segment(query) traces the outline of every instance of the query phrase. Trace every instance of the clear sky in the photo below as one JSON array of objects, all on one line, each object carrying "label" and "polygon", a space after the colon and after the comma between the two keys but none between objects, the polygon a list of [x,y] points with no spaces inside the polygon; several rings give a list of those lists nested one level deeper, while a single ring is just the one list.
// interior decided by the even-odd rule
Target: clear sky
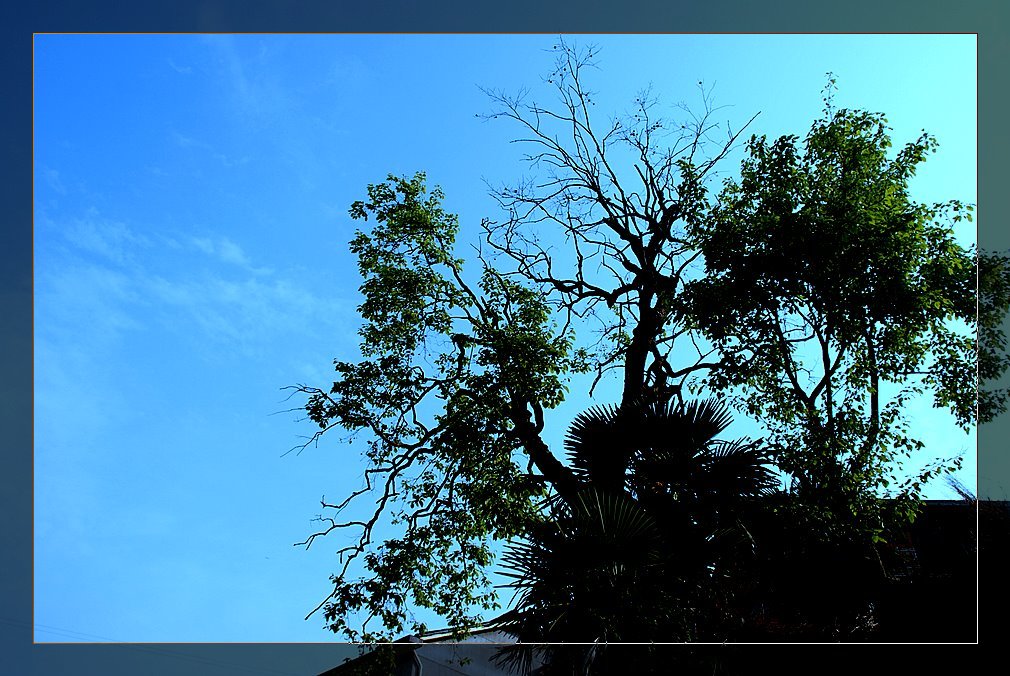
[{"label": "clear sky", "polygon": [[[298,420],[281,388],[299,382],[327,385],[333,358],[354,359],[358,274],[346,245],[355,230],[346,209],[387,174],[423,171],[446,192],[446,207],[459,214],[465,241],[483,218],[499,216],[483,182],[513,182],[524,173],[510,126],[476,118],[491,107],[478,86],[514,91],[528,85],[536,95],[551,63],[552,36],[186,36],[41,35],[35,38],[35,633],[36,641],[329,641],[320,616],[302,619],[328,591],[340,538],[319,541],[310,551],[291,546],[311,532],[320,496],[338,497],[359,486],[363,469],[356,447],[331,443],[283,457],[312,426]],[[760,110],[755,133],[803,135],[821,110],[820,91],[829,70],[838,76],[837,105],[886,112],[896,146],[930,130],[941,144],[912,184],[917,199],[976,201],[976,74],[975,36],[680,36],[582,36],[576,41],[600,45],[599,69],[591,74],[602,120],[626,111],[637,92],[651,83],[666,105],[698,102],[696,82],[712,85],[721,114],[736,127]],[[975,486],[974,435],[962,434],[945,414],[923,410],[913,427],[930,442],[922,461],[967,451],[962,481]],[[941,483],[927,497],[954,497]],[[569,412],[586,406],[585,397],[572,397]],[[967,244],[976,236],[970,225],[960,235]]]}]

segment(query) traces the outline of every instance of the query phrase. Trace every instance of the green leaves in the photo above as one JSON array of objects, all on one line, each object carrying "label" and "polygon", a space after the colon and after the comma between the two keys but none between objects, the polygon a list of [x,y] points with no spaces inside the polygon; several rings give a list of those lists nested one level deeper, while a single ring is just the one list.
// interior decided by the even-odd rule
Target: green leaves
[{"label": "green leaves", "polygon": [[[996,379],[1010,365],[1000,324],[1010,304],[1010,259],[959,247],[951,227],[971,218],[972,207],[957,201],[928,205],[911,200],[907,183],[937,143],[928,134],[894,149],[883,114],[833,108],[834,79],[825,89],[825,113],[805,136],[751,137],[738,181],[727,181],[711,206],[707,176],[728,145],[709,162],[696,155],[708,127],[703,119],[668,151],[648,145],[655,124],[643,120],[638,136],[613,128],[633,150],[641,187],[625,189],[603,155],[608,140],[593,137],[579,84],[564,84],[568,109],[551,118],[574,126],[574,152],[539,124],[546,111],[499,96],[504,116],[523,123],[552,177],[496,194],[509,219],[483,223],[486,244],[515,269],[499,271],[478,255],[482,268],[469,273],[453,252],[460,225],[420,174],[371,185],[349,214],[363,224],[351,243],[362,277],[360,360],[336,362],[332,388],[308,389],[307,412],[322,433],[339,426],[365,444],[365,487],[355,493],[375,500],[375,511],[322,530],[358,529],[324,610],[331,627],[352,639],[387,637],[404,629],[410,606],[434,609],[462,633],[497,603],[485,573],[492,560],[490,541],[513,540],[505,560],[519,595],[517,608],[502,616],[530,640],[711,637],[718,613],[729,612],[727,585],[744,567],[755,546],[743,524],[743,505],[766,496],[776,483],[769,459],[790,476],[791,495],[779,512],[799,523],[797,532],[823,537],[822,560],[831,560],[837,542],[875,543],[887,538],[885,523],[914,516],[917,494],[938,465],[903,483],[899,462],[923,447],[904,413],[910,399],[926,392],[967,426],[975,421],[975,364],[982,380]],[[562,465],[542,440],[545,411],[563,402],[570,373],[623,371],[622,407],[593,407],[576,418],[564,443],[571,466]],[[769,437],[763,442],[717,440],[730,421],[727,408],[711,400],[676,405],[671,398],[692,388],[707,370],[706,386],[719,396],[738,395],[737,405],[762,422]],[[591,350],[575,349],[570,322],[598,321],[602,332]],[[1004,407],[1005,392],[983,392],[977,418],[984,420]],[[555,253],[537,231],[552,224],[572,248],[568,256]],[[684,368],[672,362],[683,338],[694,341],[698,360]],[[351,627],[355,613],[379,620],[382,632]],[[372,543],[373,528],[392,527],[382,543]],[[323,506],[340,513],[349,502]],[[704,276],[692,267],[702,254]]]},{"label": "green leaves", "polygon": [[450,257],[458,228],[458,219],[441,208],[442,192],[436,188],[427,199],[423,172],[410,179],[389,176],[386,183],[368,186],[369,202],[356,201],[350,211],[352,218],[368,221],[370,216],[376,221],[370,231],[358,231],[349,248],[358,258],[359,269],[364,281],[360,290],[366,299],[358,309],[367,324],[361,331],[363,339],[362,350],[365,355],[389,353],[398,354],[410,353],[422,342],[429,331],[445,333],[451,325],[449,310],[462,301],[460,290],[435,267],[439,265],[449,266],[455,263]]},{"label": "green leaves", "polygon": [[977,256],[978,268],[978,320],[976,325],[978,338],[979,420],[984,423],[1007,410],[1007,389],[995,389],[989,384],[1003,375],[1010,366],[1010,357],[1007,353],[1007,339],[1002,327],[1010,310],[1010,257],[999,253],[981,253]]},{"label": "green leaves", "polygon": [[[350,242],[362,276],[360,361],[335,361],[336,378],[329,390],[302,388],[309,395],[306,410],[321,432],[340,426],[365,443],[365,487],[350,497],[367,496],[376,502],[371,516],[339,523],[322,518],[332,526],[312,537],[345,528],[358,531],[358,541],[342,549],[343,567],[333,578],[334,592],[323,609],[330,628],[353,640],[386,636],[402,631],[409,607],[427,607],[439,613],[461,633],[477,621],[474,608],[494,609],[497,602],[485,573],[491,562],[490,541],[512,538],[543,518],[538,506],[545,493],[544,482],[533,480],[512,457],[522,446],[514,431],[516,410],[553,408],[563,401],[568,373],[585,369],[585,355],[572,351],[571,335],[557,335],[544,297],[486,266],[472,288],[460,261],[452,256],[459,220],[442,208],[443,194],[436,188],[428,192],[423,173],[410,178],[390,176],[384,183],[368,186],[368,199],[353,203],[351,217],[368,223]],[[384,629],[377,631],[351,626],[354,615],[377,619]],[[390,535],[379,546],[372,543],[373,532],[383,526]],[[349,504],[323,505],[338,512]]]},{"label": "green leaves", "polygon": [[[739,181],[727,181],[709,219],[693,229],[705,258],[706,276],[690,284],[685,299],[696,324],[725,356],[724,367],[713,374],[708,383],[719,391],[738,391],[747,410],[768,428],[779,466],[793,476],[793,490],[838,516],[854,512],[871,536],[880,536],[879,497],[893,490],[899,460],[923,445],[913,437],[904,415],[906,398],[927,387],[936,405],[951,409],[963,427],[975,422],[974,337],[963,327],[975,324],[974,254],[958,245],[951,226],[970,215],[971,207],[955,200],[935,205],[916,204],[909,195],[908,181],[937,143],[927,133],[893,153],[884,115],[856,110],[835,110],[830,101],[834,81],[829,81],[824,118],[815,121],[806,137],[751,138]],[[993,275],[995,290],[1005,277]]]}]

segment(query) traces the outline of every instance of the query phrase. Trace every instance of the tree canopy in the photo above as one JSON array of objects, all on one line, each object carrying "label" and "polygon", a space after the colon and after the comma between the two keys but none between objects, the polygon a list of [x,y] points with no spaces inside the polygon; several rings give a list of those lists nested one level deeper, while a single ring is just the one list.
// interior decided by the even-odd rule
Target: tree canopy
[{"label": "tree canopy", "polygon": [[[750,137],[740,173],[713,196],[711,178],[743,133],[713,125],[710,95],[702,88],[702,111],[664,120],[650,91],[637,97],[632,114],[600,124],[591,113],[595,102],[583,79],[594,52],[559,43],[557,65],[546,81],[558,98],[554,107],[489,89],[495,117],[515,123],[537,178],[493,190],[504,219],[482,221],[483,244],[466,269],[454,249],[460,225],[422,175],[386,178],[349,210],[362,226],[351,243],[362,278],[361,360],[336,362],[332,387],[299,386],[318,437],[337,427],[359,436],[365,450],[365,486],[335,504],[305,546],[338,529],[356,529],[356,540],[342,550],[333,592],[320,604],[330,628],[352,639],[372,640],[404,631],[410,606],[433,609],[461,634],[500,605],[489,580],[495,540],[511,542],[503,562],[519,603],[497,619],[528,640],[619,640],[628,631],[693,639],[725,635],[715,616],[731,607],[716,595],[744,577],[754,550],[746,525],[748,510],[777,484],[771,460],[812,515],[843,529],[867,505],[876,520],[894,478],[895,459],[920,447],[903,412],[910,397],[926,390],[965,427],[1001,408],[1004,394],[990,393],[976,414],[976,359],[983,379],[994,379],[1007,368],[999,322],[1009,304],[1006,258],[977,255],[957,244],[951,226],[971,217],[971,206],[955,201],[922,206],[909,197],[908,180],[937,144],[926,134],[894,153],[883,115],[832,107],[830,83],[823,114],[804,139]],[[621,380],[620,400],[585,412],[572,422],[563,453],[544,442],[545,411],[559,406],[575,373],[593,377],[590,393],[612,371]],[[728,421],[729,402],[759,421],[768,436],[760,442],[718,440]],[[338,514],[359,498],[376,500],[368,516],[339,521]],[[911,516],[925,473],[897,487]],[[879,520],[853,528],[872,539],[885,537]],[[362,628],[348,622],[360,610],[368,619]],[[985,346],[977,358],[976,321]]]},{"label": "tree canopy", "polygon": [[937,144],[927,133],[890,156],[891,141],[883,114],[833,108],[833,79],[826,90],[824,114],[801,142],[797,136],[754,137],[748,142],[739,180],[728,180],[706,219],[694,229],[707,273],[689,286],[689,313],[722,354],[723,364],[707,382],[719,392],[736,387],[745,395],[747,412],[765,424],[778,466],[792,478],[794,490],[812,499],[832,499],[860,505],[859,512],[875,520],[872,502],[885,493],[902,499],[906,510],[923,482],[943,466],[905,480],[899,491],[887,491],[901,482],[899,460],[924,446],[910,431],[905,402],[926,390],[938,408],[949,408],[963,428],[976,423],[976,340],[967,328],[976,322],[976,255],[958,244],[951,226],[963,220],[971,223],[973,206],[956,201],[920,205],[909,196],[909,180]]},{"label": "tree canopy", "polygon": [[[334,579],[339,584],[325,611],[333,629],[359,636],[344,620],[349,611],[363,607],[381,619],[386,629],[401,630],[406,602],[432,608],[460,627],[469,626],[471,606],[493,607],[485,570],[490,561],[490,540],[514,538],[538,517],[535,501],[545,493],[547,480],[561,490],[575,479],[539,439],[543,408],[557,405],[563,399],[565,374],[586,368],[567,337],[553,332],[550,310],[538,294],[485,267],[476,288],[463,280],[462,261],[451,256],[458,225],[455,217],[442,211],[440,190],[427,194],[423,174],[369,186],[369,200],[352,205],[351,217],[375,222],[368,232],[360,231],[351,243],[363,278],[361,362],[335,362],[338,379],[329,390],[305,387],[308,416],[320,426],[317,436],[334,427],[367,434],[366,486],[340,503],[323,505],[338,511],[377,485],[381,494],[373,515],[366,521],[339,522],[327,517],[328,527],[306,540],[309,546],[319,536],[344,527],[360,527],[359,541],[346,548],[344,569]],[[369,551],[373,529],[383,515],[404,529],[404,537],[391,538]],[[375,577],[351,582],[343,576],[358,555]],[[524,450],[541,474],[537,475],[514,460]],[[442,405],[435,411],[425,407],[432,398]]]}]

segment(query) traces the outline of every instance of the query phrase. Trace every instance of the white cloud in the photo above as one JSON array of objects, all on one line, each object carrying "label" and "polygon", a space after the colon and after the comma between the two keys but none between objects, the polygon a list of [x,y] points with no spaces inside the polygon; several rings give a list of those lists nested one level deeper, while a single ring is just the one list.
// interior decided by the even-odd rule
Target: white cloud
[{"label": "white cloud", "polygon": [[101,256],[120,265],[124,265],[132,262],[134,251],[138,248],[146,248],[151,246],[151,241],[146,237],[136,233],[124,223],[103,219],[97,211],[91,211],[87,217],[73,221],[64,233],[67,240],[80,250]]},{"label": "white cloud", "polygon": [[186,334],[187,338],[208,347],[224,345],[248,355],[254,355],[275,345],[278,339],[290,340],[292,336],[310,336],[325,326],[333,327],[346,325],[351,305],[342,299],[324,299],[290,281],[275,279],[267,282],[253,277],[234,279],[217,275],[209,275],[199,278],[170,278],[159,276],[147,280],[144,287],[158,311],[163,324]]},{"label": "white cloud", "polygon": [[222,260],[226,262],[235,264],[244,267],[248,267],[251,265],[249,260],[239,245],[226,238],[221,238],[219,246],[219,254]]},{"label": "white cloud", "polygon": [[170,135],[172,140],[179,146],[185,148],[193,147],[204,148],[210,147],[205,143],[183,134],[175,130],[173,130]]},{"label": "white cloud", "polygon": [[224,263],[236,266],[258,275],[270,274],[273,270],[263,267],[255,267],[250,259],[241,246],[226,237],[211,238],[207,237],[191,237],[190,241],[195,248],[207,255],[212,256]]},{"label": "white cloud", "polygon": [[[251,36],[216,35],[206,37],[204,41],[217,57],[221,90],[230,100],[230,108],[237,121],[257,129],[265,125],[285,125],[298,118],[303,104],[300,98],[289,89],[288,77],[282,70],[265,42]],[[282,143],[286,143],[291,139],[285,138]]]},{"label": "white cloud", "polygon": [[169,58],[167,61],[169,66],[174,70],[179,73],[184,74],[191,74],[193,71],[192,67],[188,66],[180,66],[175,63],[173,59]]},{"label": "white cloud", "polygon": [[213,241],[207,238],[197,238],[195,237],[190,240],[194,246],[209,255],[213,255],[215,251],[215,246]]},{"label": "white cloud", "polygon": [[244,156],[237,158],[231,157],[222,153],[214,153],[213,158],[222,164],[225,168],[232,168],[245,165],[251,161],[249,156]]},{"label": "white cloud", "polygon": [[65,261],[59,265],[38,264],[36,291],[36,331],[51,332],[75,347],[93,344],[112,344],[125,331],[136,330],[143,326],[134,309],[144,302],[135,277],[126,271],[111,269],[102,263]]},{"label": "white cloud", "polygon": [[48,187],[59,195],[67,195],[67,190],[60,178],[60,174],[57,170],[49,168],[42,168],[42,175]]},{"label": "white cloud", "polygon": [[[117,346],[129,331],[170,328],[189,342],[205,339],[250,353],[276,344],[279,338],[328,332],[353,320],[353,300],[318,295],[304,284],[305,271],[280,273],[256,263],[238,240],[215,233],[146,232],[121,222],[105,219],[95,210],[65,224],[46,221],[36,237],[36,321],[39,334],[59,344],[73,345],[75,349],[94,352],[100,346]],[[200,265],[193,256],[206,257]]]},{"label": "white cloud", "polygon": [[[182,148],[206,151],[214,160],[226,168],[233,168],[243,166],[251,162],[251,158],[247,155],[235,157],[219,151],[212,144],[191,136],[182,133],[177,130],[172,130],[169,135],[172,142]],[[157,175],[167,175],[165,171],[155,167],[150,170]]]}]

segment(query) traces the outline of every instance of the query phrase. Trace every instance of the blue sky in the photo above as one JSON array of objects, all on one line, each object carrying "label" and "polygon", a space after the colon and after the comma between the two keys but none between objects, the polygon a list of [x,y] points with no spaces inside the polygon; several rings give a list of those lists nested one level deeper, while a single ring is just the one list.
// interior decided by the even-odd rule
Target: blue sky
[{"label": "blue sky", "polygon": [[[328,384],[332,358],[355,358],[359,279],[346,245],[354,230],[347,207],[387,174],[423,171],[446,192],[446,208],[459,214],[465,241],[484,217],[498,217],[484,183],[513,182],[524,173],[510,126],[476,118],[491,106],[478,87],[539,92],[540,77],[551,65],[552,36],[157,36],[41,35],[35,37],[35,640],[202,641],[328,641],[321,618],[301,619],[327,593],[339,537],[319,542],[309,551],[291,546],[311,532],[320,496],[337,497],[360,485],[362,468],[355,447],[332,443],[284,456],[312,428],[293,414],[281,388],[298,382]],[[976,201],[975,36],[690,36],[581,36],[602,48],[591,82],[602,118],[627,111],[635,94],[651,83],[666,105],[698,102],[696,82],[711,84],[722,115],[736,126],[762,111],[751,130],[770,135],[805,132],[822,107],[819,94],[829,70],[839,77],[838,105],[886,112],[897,145],[930,130],[941,144],[912,184],[918,199]],[[915,427],[930,443],[922,461],[968,451],[961,479],[974,486],[974,435],[965,436],[945,414],[923,411]],[[941,483],[928,496],[952,497]],[[969,226],[960,236],[969,244],[976,234]],[[568,412],[588,403],[574,397]]]}]

